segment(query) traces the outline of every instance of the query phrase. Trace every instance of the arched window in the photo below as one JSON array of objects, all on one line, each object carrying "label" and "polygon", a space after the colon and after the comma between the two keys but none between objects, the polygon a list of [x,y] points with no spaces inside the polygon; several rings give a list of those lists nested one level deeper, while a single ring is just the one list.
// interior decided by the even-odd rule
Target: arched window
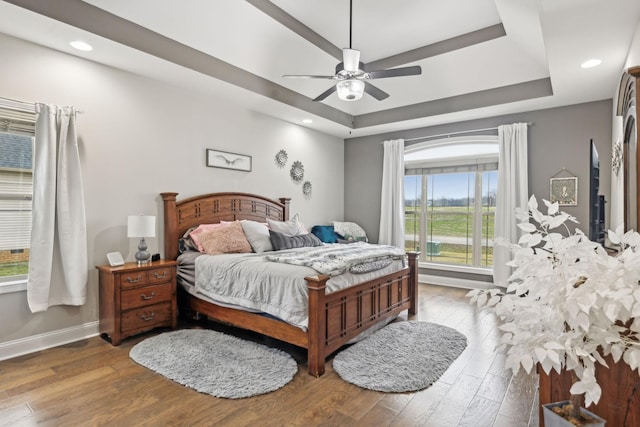
[{"label": "arched window", "polygon": [[482,136],[471,136],[453,137],[414,144],[405,148],[405,214],[406,250],[421,250],[421,261],[446,265],[460,265],[485,269],[491,269],[493,258],[493,236],[497,181],[498,159],[498,139],[496,135]]}]

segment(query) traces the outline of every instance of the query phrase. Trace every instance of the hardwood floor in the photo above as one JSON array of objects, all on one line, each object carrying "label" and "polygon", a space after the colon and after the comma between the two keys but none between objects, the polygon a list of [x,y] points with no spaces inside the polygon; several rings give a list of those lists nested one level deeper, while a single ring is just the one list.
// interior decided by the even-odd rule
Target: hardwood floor
[{"label": "hardwood floor", "polygon": [[133,345],[153,333],[127,339],[117,348],[98,337],[13,359],[0,362],[0,426],[153,426],[242,426],[249,425],[272,426],[508,426],[538,426],[537,375],[521,375],[512,378],[503,368],[503,356],[493,352],[497,339],[496,322],[492,315],[479,312],[468,303],[465,290],[421,284],[419,292],[419,314],[416,319],[443,324],[457,329],[468,337],[468,347],[437,382],[425,390],[414,393],[387,394],[363,389],[342,381],[332,369],[330,361],[324,377],[314,378],[307,374],[302,350],[268,339],[240,332],[244,337],[279,347],[291,353],[301,365],[293,381],[278,391],[260,396],[236,400],[218,399],[181,386],[138,365],[129,358],[128,353]]}]

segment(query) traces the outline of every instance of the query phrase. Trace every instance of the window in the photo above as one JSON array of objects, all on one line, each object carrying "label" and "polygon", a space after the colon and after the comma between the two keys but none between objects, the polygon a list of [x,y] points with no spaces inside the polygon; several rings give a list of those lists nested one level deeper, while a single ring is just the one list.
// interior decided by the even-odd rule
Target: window
[{"label": "window", "polygon": [[490,269],[493,261],[493,236],[497,183],[498,142],[496,136],[474,136],[427,142],[407,147],[405,151],[405,214],[406,250],[421,250],[420,260],[426,262]]},{"label": "window", "polygon": [[30,236],[31,232],[32,166],[35,125],[35,114],[32,108],[25,108],[23,103],[14,103],[10,101],[0,100],[0,292],[10,286],[26,282],[28,270]]}]

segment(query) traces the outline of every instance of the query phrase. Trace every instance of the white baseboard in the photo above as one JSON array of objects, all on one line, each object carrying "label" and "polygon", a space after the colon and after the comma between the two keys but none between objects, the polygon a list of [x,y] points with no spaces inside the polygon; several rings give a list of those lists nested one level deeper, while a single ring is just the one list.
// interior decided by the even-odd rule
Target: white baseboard
[{"label": "white baseboard", "polygon": [[95,321],[76,326],[54,331],[0,343],[0,361],[5,360],[46,349],[77,341],[95,336],[99,334],[99,322]]},{"label": "white baseboard", "polygon": [[488,282],[465,279],[435,275],[423,274],[419,274],[419,283],[424,283],[469,289],[484,289],[486,290],[496,288],[493,282]]}]

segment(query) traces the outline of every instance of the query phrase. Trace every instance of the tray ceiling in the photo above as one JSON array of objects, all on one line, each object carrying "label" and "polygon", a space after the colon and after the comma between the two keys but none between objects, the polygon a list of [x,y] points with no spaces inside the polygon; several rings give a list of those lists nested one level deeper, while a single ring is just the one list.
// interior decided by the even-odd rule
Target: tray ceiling
[{"label": "tray ceiling", "polygon": [[[284,79],[283,74],[332,75],[341,57],[341,48],[349,47],[349,0],[189,0],[58,0],[52,3],[35,0],[0,0],[1,32],[85,58],[190,89],[301,125],[301,119],[311,118],[313,123],[304,125],[340,137],[357,136],[612,98],[639,21],[640,3],[635,0],[465,0],[438,1],[434,0],[353,0],[352,47],[361,51],[361,60],[372,70],[414,65],[422,66],[422,75],[373,80],[373,84],[391,95],[381,102],[367,95],[355,102],[341,101],[334,93],[320,103],[311,100],[334,84],[332,80]],[[93,45],[95,50],[83,54],[68,47],[69,40],[81,38]],[[581,62],[593,57],[602,59],[601,67],[580,69]]]}]

